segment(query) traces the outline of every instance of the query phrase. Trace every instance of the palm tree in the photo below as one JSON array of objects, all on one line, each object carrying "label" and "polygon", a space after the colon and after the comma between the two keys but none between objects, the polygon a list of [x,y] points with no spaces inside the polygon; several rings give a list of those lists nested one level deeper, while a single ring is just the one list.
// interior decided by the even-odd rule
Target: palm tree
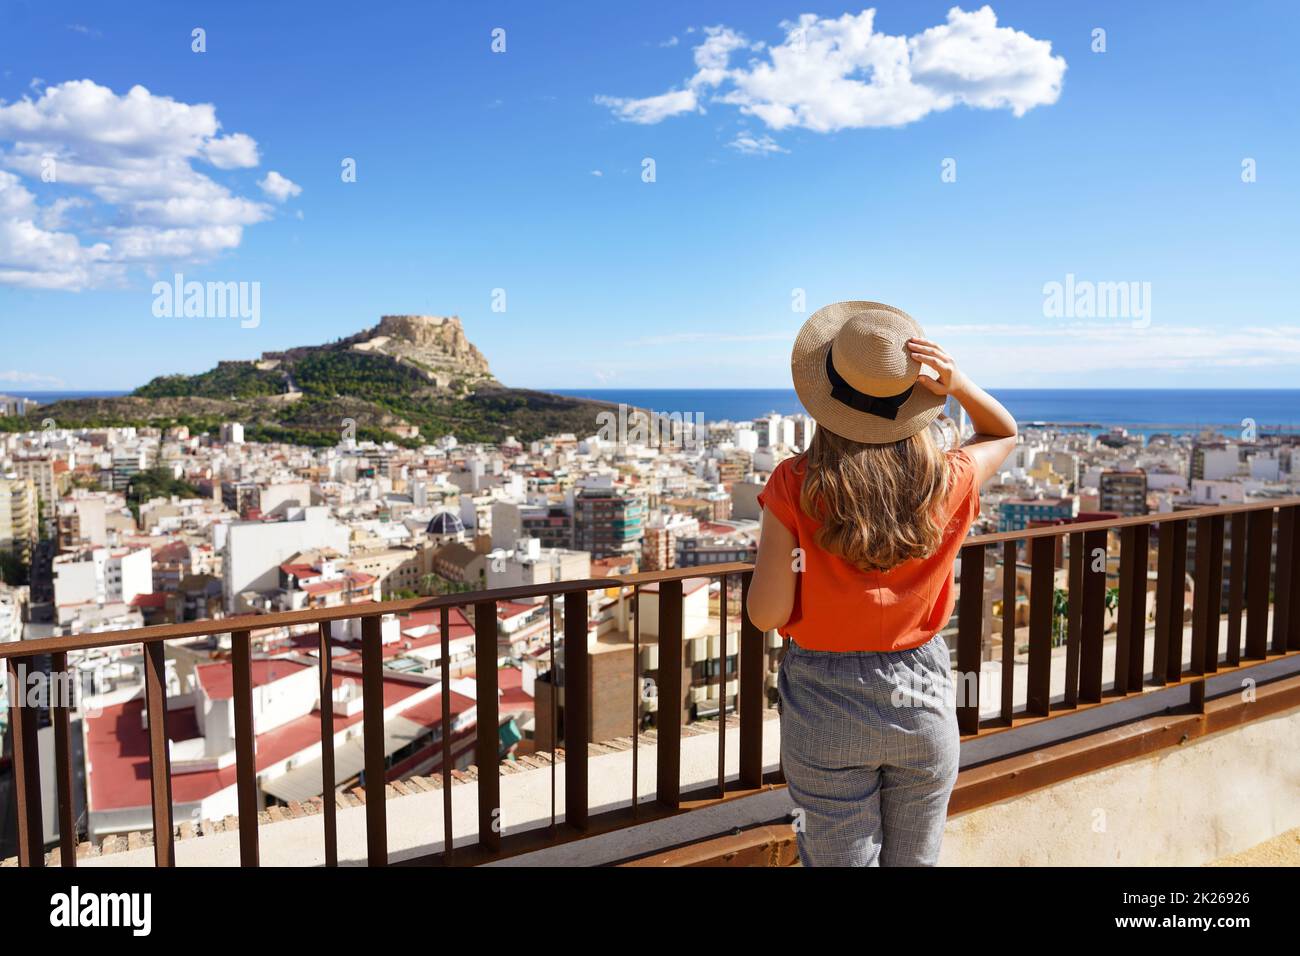
[{"label": "palm tree", "polygon": [[1067,590],[1060,588],[1055,588],[1053,598],[1053,637],[1052,646],[1059,646],[1065,642],[1066,634],[1066,628],[1069,612],[1069,596]]}]

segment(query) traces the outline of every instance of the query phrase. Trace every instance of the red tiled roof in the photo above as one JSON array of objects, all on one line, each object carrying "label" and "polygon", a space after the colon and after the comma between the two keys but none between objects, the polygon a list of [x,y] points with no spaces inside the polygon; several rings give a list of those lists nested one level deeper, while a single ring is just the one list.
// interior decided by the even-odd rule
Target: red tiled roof
[{"label": "red tiled roof", "polygon": [[501,620],[506,620],[535,611],[539,605],[519,602],[505,601],[497,603],[497,617]]},{"label": "red tiled roof", "polygon": [[[90,769],[88,776],[88,805],[92,812],[150,805],[149,751],[148,732],[142,725],[143,698],[105,708],[99,717],[85,719],[86,748]],[[260,771],[320,742],[320,714],[315,711],[257,736],[255,764]],[[236,784],[234,765],[222,769],[190,773],[172,773],[172,790],[174,803],[196,802]],[[192,709],[171,711],[167,715],[168,737],[173,740],[191,739],[199,734]],[[423,689],[425,685],[385,674],[383,699],[386,709]],[[429,728],[441,721],[441,698],[437,696],[400,714]],[[337,734],[362,720],[361,712],[348,717],[334,715],[333,732]],[[451,704],[453,713],[458,713],[475,703],[453,692]],[[356,683],[359,675],[334,672],[334,687],[340,687],[346,678]]]},{"label": "red tiled roof", "polygon": [[497,670],[498,687],[502,691],[499,700],[502,711],[532,711],[534,707],[534,698],[525,693],[522,689],[522,671],[514,667],[502,667]]},{"label": "red tiled roof", "polygon": [[153,560],[157,561],[164,560],[181,560],[188,556],[190,547],[183,541],[169,541],[153,549]]},{"label": "red tiled roof", "polygon": [[[227,700],[233,698],[233,665],[229,662],[217,662],[209,664],[198,665],[195,670],[200,686],[210,700]],[[252,659],[250,668],[253,687],[262,686],[287,677],[311,666],[302,662],[281,658]]]},{"label": "red tiled roof", "polygon": [[312,595],[318,595],[331,593],[346,589],[357,590],[371,586],[376,580],[375,576],[363,573],[354,573],[348,577],[301,585],[300,590]]}]

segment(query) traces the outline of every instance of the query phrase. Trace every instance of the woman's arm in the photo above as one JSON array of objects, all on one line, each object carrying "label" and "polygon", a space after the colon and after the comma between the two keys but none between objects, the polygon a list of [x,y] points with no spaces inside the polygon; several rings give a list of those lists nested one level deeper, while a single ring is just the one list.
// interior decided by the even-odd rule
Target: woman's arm
[{"label": "woman's arm", "polygon": [[747,599],[746,608],[751,622],[763,632],[784,626],[792,613],[796,582],[794,567],[794,553],[798,541],[785,525],[765,508],[763,512],[759,546],[754,573]]},{"label": "woman's arm", "polygon": [[962,446],[975,464],[977,485],[981,485],[995,474],[1014,449],[1018,432],[1016,422],[1004,406],[972,381],[956,367],[954,360],[937,344],[925,339],[912,339],[907,343],[913,358],[936,371],[937,379],[921,373],[917,381],[937,395],[950,395],[958,401],[970,417],[975,434]]}]

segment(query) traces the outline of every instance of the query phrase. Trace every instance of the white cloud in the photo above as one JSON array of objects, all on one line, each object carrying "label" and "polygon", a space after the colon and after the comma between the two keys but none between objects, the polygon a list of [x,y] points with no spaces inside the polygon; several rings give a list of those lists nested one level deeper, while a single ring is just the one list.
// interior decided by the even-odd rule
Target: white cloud
[{"label": "white cloud", "polygon": [[302,192],[302,187],[272,169],[263,179],[258,181],[258,184],[265,194],[281,204],[291,197],[295,197]]},{"label": "white cloud", "polygon": [[1005,323],[935,325],[927,328],[927,335],[944,345],[962,365],[975,371],[978,376],[1005,380],[1013,370],[1039,375],[1108,376],[1115,371],[1190,370],[1241,367],[1295,367],[1300,365],[1300,325],[1276,325],[1234,328],[1162,325],[1157,321],[1145,328],[1134,328],[1124,320],[1064,323],[1054,322],[1021,325]]},{"label": "white cloud", "polygon": [[729,145],[745,154],[752,155],[772,153],[788,153],[789,151],[781,147],[771,136],[764,134],[757,137],[747,131],[741,131]]},{"label": "white cloud", "polygon": [[236,133],[231,135],[210,140],[205,144],[203,155],[210,163],[220,169],[249,168],[257,166],[260,160],[256,142],[244,133]]},{"label": "white cloud", "polygon": [[39,384],[60,386],[64,384],[63,380],[54,376],[37,373],[32,373],[13,370],[0,370],[0,382],[24,385],[32,385]]},{"label": "white cloud", "polygon": [[124,272],[123,266],[110,261],[110,246],[103,242],[84,247],[77,237],[50,224],[49,228],[37,223],[45,218],[34,197],[12,173],[0,170],[0,284],[36,289],[79,289],[108,283],[120,278]]},{"label": "white cloud", "polygon": [[698,106],[695,92],[691,89],[671,91],[655,96],[640,99],[619,98],[599,95],[594,98],[596,103],[609,107],[621,120],[641,124],[655,124],[671,116],[696,110]]},{"label": "white cloud", "polygon": [[[982,109],[1007,108],[1017,117],[1036,106],[1054,103],[1059,97],[1066,61],[1051,54],[1051,43],[999,24],[992,8],[986,5],[970,13],[953,6],[945,22],[909,37],[876,32],[874,8],[832,19],[809,14],[781,24],[786,34],[783,43],[767,48],[724,26],[705,28],[705,40],[695,48],[696,73],[686,82],[686,89],[641,99],[598,97],[597,101],[612,108],[621,120],[654,124],[679,113],[703,108],[702,99],[712,90],[711,102],[730,104],[776,131],[794,126],[824,133],[849,128],[902,126],[959,104]],[[731,66],[732,53],[745,48],[765,55],[752,57],[747,64]]]},{"label": "white cloud", "polygon": [[590,171],[590,175],[594,177],[603,177],[603,171],[599,169],[595,169]]},{"label": "white cloud", "polygon": [[[90,80],[76,80],[44,88],[37,97],[0,105],[0,236],[0,283],[35,288],[83,289],[122,283],[129,265],[156,267],[163,261],[203,261],[240,245],[244,227],[270,218],[271,206],[239,195],[194,167],[203,163],[224,171],[258,165],[257,143],[245,133],[223,134],[213,104],[187,104],[136,86],[121,95]],[[78,189],[80,196],[63,196],[38,209],[35,195],[17,176],[42,184],[50,171],[61,192]],[[79,218],[103,224],[71,231],[68,212],[87,209],[102,213]]]}]

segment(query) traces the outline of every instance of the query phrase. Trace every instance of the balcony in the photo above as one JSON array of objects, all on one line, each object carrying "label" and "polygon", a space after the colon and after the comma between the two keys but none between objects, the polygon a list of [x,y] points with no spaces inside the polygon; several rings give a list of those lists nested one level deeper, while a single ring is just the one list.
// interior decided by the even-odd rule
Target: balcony
[{"label": "balcony", "polygon": [[[43,761],[37,735],[38,705],[10,694],[19,865],[45,864],[42,779],[56,794],[59,865],[478,865],[482,864],[781,865],[795,858],[779,756],[779,724],[769,689],[779,647],[743,614],[752,566],[727,564],[344,607],[318,608],[0,645],[14,682],[48,654],[55,676],[67,671],[70,652],[137,645],[142,651],[151,831],[113,854],[76,841],[69,707],[50,707],[54,746]],[[943,863],[1198,863],[1235,853],[1299,825],[1300,639],[1300,498],[1004,532],[968,538],[961,550],[954,640],[963,764],[951,805]],[[255,764],[254,631],[292,625],[317,629],[319,686],[334,694],[331,627],[359,622],[361,786],[334,796],[334,747],[320,748],[323,801],[267,811]],[[442,734],[442,772],[404,777],[387,763],[383,616],[416,611],[438,615],[442,674],[451,675],[452,609],[461,609],[475,632],[476,721],[473,768],[455,769],[453,734]],[[166,660],[168,643],[230,634],[237,816],[176,826]],[[505,766],[499,756],[498,602],[538,600],[547,606],[551,654],[563,654],[563,746]],[[619,688],[591,687],[596,636],[588,624],[588,593],[613,590],[630,605],[625,735],[592,741],[593,708]],[[705,702],[727,701],[724,718],[687,722],[695,695],[690,669],[703,653],[721,657],[730,644],[739,674],[719,658]],[[719,631],[701,642],[684,601],[684,582],[702,578],[721,582],[710,624]],[[989,571],[1028,567],[1026,624],[1017,629],[1017,573],[1003,573],[999,595],[991,592]],[[654,643],[643,645],[641,591],[654,594]],[[655,709],[644,703],[645,646],[654,646]],[[442,727],[453,727],[450,693],[443,693]],[[1068,611],[1058,601],[1057,579],[1067,583]],[[331,740],[333,728],[321,714],[321,741]],[[1095,808],[1112,808],[1097,830]],[[550,695],[553,728],[561,695]]]}]

